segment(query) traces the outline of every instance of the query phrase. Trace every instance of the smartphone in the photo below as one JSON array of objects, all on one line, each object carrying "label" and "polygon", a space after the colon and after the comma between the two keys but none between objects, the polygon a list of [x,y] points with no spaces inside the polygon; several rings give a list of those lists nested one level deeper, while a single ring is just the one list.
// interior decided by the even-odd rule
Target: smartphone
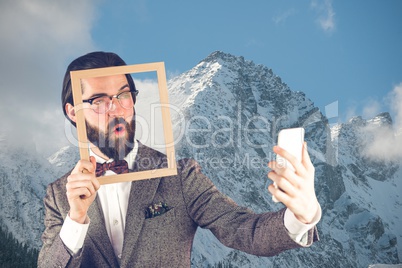
[{"label": "smartphone", "polygon": [[[278,137],[278,146],[284,149],[291,154],[296,157],[298,161],[302,161],[302,150],[303,148],[305,131],[304,128],[292,128],[288,129],[283,129],[279,132]],[[285,159],[277,154],[276,159],[277,164],[283,167],[287,167],[295,172],[295,168]],[[275,202],[279,202],[273,195],[271,199]],[[274,185],[277,188],[276,182]]]}]

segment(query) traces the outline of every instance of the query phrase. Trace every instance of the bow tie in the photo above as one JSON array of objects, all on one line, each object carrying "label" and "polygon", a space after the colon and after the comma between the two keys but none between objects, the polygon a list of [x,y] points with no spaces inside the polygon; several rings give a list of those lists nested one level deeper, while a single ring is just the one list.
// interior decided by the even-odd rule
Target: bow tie
[{"label": "bow tie", "polygon": [[96,177],[102,176],[107,170],[110,170],[118,174],[128,173],[128,163],[124,160],[118,160],[110,163],[105,163],[101,164],[97,163],[96,166]]}]

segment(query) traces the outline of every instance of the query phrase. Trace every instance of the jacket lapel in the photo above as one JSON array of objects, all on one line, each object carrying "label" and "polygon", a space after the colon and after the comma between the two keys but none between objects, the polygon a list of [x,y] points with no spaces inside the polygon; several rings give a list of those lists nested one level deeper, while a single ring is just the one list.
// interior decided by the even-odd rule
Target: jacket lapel
[{"label": "jacket lapel", "polygon": [[[151,179],[136,181],[132,182],[126,219],[125,232],[124,236],[123,249],[121,263],[121,267],[131,267],[129,262],[134,250],[145,219],[145,210],[152,202],[159,185],[161,178],[154,178],[156,179]],[[139,147],[133,172],[161,168],[164,161],[157,152],[139,143]],[[147,159],[152,162],[152,165],[141,166],[137,163],[142,163],[141,159]]]},{"label": "jacket lapel", "polygon": [[103,256],[109,263],[108,264],[109,267],[119,267],[115,254],[107,233],[104,221],[104,217],[101,208],[100,202],[98,196],[95,202],[91,205],[88,211],[88,216],[91,222],[88,230],[88,234],[91,239],[95,245]]},{"label": "jacket lapel", "polygon": [[126,220],[125,232],[124,236],[123,249],[121,263],[121,267],[129,267],[128,262],[130,258],[133,254],[134,249],[143,225],[145,218],[145,208],[149,206],[151,203],[158,187],[160,179],[153,179],[149,180],[145,180],[139,181],[132,183]]}]

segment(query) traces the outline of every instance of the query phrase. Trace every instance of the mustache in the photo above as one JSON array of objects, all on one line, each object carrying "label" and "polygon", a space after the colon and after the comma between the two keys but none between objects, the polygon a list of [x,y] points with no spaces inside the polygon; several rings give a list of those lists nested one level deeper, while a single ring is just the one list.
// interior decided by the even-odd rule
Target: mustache
[{"label": "mustache", "polygon": [[109,132],[113,131],[113,130],[116,126],[120,124],[124,125],[125,128],[127,128],[127,125],[130,123],[125,120],[126,119],[120,118],[115,118],[109,122],[108,125],[108,130]]}]

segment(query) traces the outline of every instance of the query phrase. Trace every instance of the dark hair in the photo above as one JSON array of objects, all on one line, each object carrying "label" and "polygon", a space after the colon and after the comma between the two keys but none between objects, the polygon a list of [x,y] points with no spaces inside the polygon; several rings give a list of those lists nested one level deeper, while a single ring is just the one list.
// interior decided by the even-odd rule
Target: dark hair
[{"label": "dark hair", "polygon": [[[64,114],[69,121],[75,126],[76,126],[75,122],[71,121],[66,112],[65,107],[67,103],[74,105],[73,99],[71,82],[70,71],[91,69],[95,68],[99,68],[115,66],[119,66],[128,65],[117,54],[110,52],[103,52],[95,52],[89,53],[78,58],[71,62],[67,68],[64,78],[61,99],[62,103],[62,107]],[[130,88],[130,90],[136,90],[134,82],[132,76],[129,74],[125,74]],[[133,94],[134,103],[135,101],[135,94]]]}]

